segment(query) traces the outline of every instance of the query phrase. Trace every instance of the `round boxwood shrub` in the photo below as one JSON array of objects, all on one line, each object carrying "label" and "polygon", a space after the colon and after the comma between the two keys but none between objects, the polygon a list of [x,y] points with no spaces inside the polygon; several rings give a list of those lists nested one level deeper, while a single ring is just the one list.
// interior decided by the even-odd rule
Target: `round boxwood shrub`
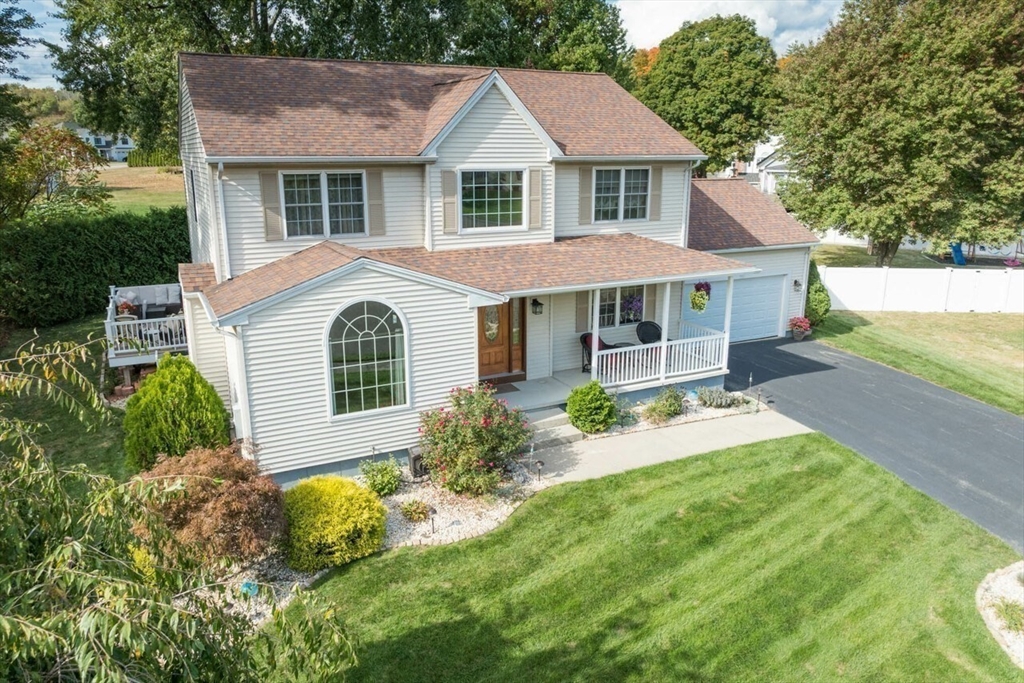
[{"label": "round boxwood shrub", "polygon": [[285,516],[288,524],[289,534],[287,559],[289,566],[296,570],[309,572],[344,564],[377,551],[384,541],[386,509],[375,493],[351,479],[337,476],[317,476],[300,482],[285,493]]},{"label": "round boxwood shrub", "polygon": [[228,414],[214,387],[202,377],[187,357],[166,355],[160,362],[156,371],[143,381],[138,392],[127,401],[124,423],[125,439],[124,446],[128,465],[134,469],[148,469],[156,462],[158,455],[180,457],[193,448],[212,448],[227,445],[229,441]]},{"label": "round boxwood shrub", "polygon": [[578,429],[586,433],[596,433],[605,431],[616,423],[617,411],[615,401],[610,397],[597,380],[575,388],[570,392],[567,403],[567,413],[570,423]]}]

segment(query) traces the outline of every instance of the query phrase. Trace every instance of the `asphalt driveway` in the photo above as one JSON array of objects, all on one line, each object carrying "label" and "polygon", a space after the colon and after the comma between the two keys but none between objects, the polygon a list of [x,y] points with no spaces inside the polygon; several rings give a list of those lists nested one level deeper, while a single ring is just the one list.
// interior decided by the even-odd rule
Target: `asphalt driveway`
[{"label": "asphalt driveway", "polygon": [[752,374],[752,394],[761,389],[762,397],[779,412],[825,434],[887,468],[903,480],[969,518],[1024,553],[1024,419],[888,367],[815,342],[782,340],[731,345],[727,389],[746,390]]}]

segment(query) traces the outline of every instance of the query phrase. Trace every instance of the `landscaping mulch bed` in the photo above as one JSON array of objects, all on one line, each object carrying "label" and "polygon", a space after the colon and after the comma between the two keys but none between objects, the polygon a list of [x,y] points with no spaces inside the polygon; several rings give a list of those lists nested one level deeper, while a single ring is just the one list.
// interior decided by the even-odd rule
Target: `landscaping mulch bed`
[{"label": "landscaping mulch bed", "polygon": [[976,595],[976,604],[993,636],[1018,667],[1024,669],[1024,632],[1010,630],[996,612],[996,606],[1003,600],[1024,605],[1024,560],[989,574],[979,586]]},{"label": "landscaping mulch bed", "polygon": [[766,405],[739,392],[733,392],[735,396],[743,396],[743,404],[728,408],[715,408],[703,406],[699,402],[684,398],[684,412],[663,422],[657,423],[650,422],[642,418],[643,404],[638,404],[630,408],[636,420],[633,424],[619,424],[615,425],[605,432],[587,435],[587,439],[603,438],[676,425],[768,410]]}]

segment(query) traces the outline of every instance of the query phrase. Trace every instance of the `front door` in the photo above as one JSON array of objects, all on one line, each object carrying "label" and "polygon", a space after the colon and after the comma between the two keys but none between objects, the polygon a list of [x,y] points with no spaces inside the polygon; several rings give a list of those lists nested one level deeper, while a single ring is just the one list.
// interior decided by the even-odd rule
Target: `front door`
[{"label": "front door", "polygon": [[525,356],[524,299],[514,299],[501,305],[487,306],[478,309],[479,377],[495,383],[517,381],[525,378],[524,368]]}]

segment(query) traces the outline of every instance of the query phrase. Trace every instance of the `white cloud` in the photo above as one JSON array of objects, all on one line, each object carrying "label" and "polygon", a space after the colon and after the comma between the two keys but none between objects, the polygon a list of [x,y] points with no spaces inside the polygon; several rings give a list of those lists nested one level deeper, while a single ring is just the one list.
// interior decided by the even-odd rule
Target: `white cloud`
[{"label": "white cloud", "polygon": [[[60,87],[55,77],[48,50],[45,46],[38,43],[22,50],[27,56],[23,59],[18,59],[14,63],[20,74],[28,79],[24,83],[33,87]],[[63,22],[49,15],[59,11],[52,0],[25,0],[18,5],[34,17],[38,26],[27,34],[30,38],[56,43],[60,42]],[[4,76],[0,82],[8,82],[13,80]]]},{"label": "white cloud", "polygon": [[629,40],[637,47],[647,48],[655,46],[678,29],[684,21],[698,21],[719,14],[725,16],[736,14],[744,15],[754,20],[758,33],[770,38],[777,53],[783,54],[791,44],[816,39],[824,33],[830,21],[837,17],[842,5],[842,0],[616,0]]}]

